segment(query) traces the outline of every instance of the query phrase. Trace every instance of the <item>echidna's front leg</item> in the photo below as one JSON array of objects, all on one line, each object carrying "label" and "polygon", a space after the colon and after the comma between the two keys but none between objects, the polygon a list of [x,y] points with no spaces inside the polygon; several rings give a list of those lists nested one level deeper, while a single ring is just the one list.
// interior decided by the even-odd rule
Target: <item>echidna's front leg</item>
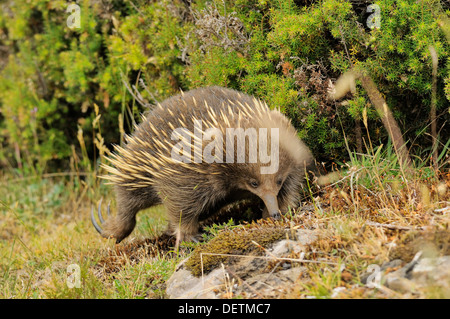
[{"label": "echidna's front leg", "polygon": [[199,234],[199,227],[198,216],[194,215],[183,214],[183,212],[175,211],[171,210],[166,207],[168,215],[169,223],[169,230],[176,238],[176,247],[178,247],[181,242],[185,241],[187,242],[192,241],[197,242],[198,240],[197,238]]}]

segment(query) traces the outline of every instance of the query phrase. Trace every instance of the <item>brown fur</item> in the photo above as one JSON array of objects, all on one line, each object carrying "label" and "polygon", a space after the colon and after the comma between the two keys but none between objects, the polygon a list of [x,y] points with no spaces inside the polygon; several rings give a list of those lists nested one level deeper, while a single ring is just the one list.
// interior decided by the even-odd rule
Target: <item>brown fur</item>
[{"label": "brown fur", "polygon": [[[310,164],[312,157],[308,148],[298,139],[297,134],[287,118],[278,111],[269,109],[264,103],[248,95],[229,89],[218,87],[210,87],[193,90],[170,98],[164,101],[147,114],[132,136],[126,137],[127,144],[123,147],[116,146],[116,154],[109,159],[111,166],[103,165],[110,174],[104,177],[115,185],[118,211],[117,215],[108,219],[102,226],[101,234],[105,237],[114,237],[119,242],[129,235],[136,225],[135,215],[141,210],[162,203],[166,207],[170,230],[177,235],[177,240],[193,240],[198,233],[199,222],[216,213],[226,205],[244,199],[260,200],[265,204],[264,217],[277,217],[279,212],[284,213],[298,204],[299,189],[304,178],[306,165]],[[236,149],[234,163],[225,164],[226,146],[223,151],[224,163],[176,163],[171,156],[171,149],[179,141],[170,139],[174,128],[184,127],[194,133],[193,119],[202,120],[204,131],[211,127],[219,128],[223,135],[225,145],[226,127],[259,128],[279,128],[280,143],[279,148],[279,170],[274,174],[260,174],[261,163],[248,163],[248,151],[245,163],[236,163]],[[252,181],[259,183],[257,188],[251,185]]]}]

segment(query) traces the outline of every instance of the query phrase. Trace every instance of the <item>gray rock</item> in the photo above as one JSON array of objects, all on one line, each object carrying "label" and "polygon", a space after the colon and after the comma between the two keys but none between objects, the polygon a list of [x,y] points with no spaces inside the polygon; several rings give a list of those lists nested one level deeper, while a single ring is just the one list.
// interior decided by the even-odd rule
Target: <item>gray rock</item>
[{"label": "gray rock", "polygon": [[419,261],[411,271],[411,279],[419,284],[423,285],[432,284],[441,284],[450,287],[450,256],[442,256],[444,257],[432,258],[424,258]]},{"label": "gray rock", "polygon": [[221,297],[217,292],[223,292],[226,285],[226,279],[233,278],[241,284],[237,287],[233,287],[236,293],[244,292],[253,295],[268,297],[272,296],[276,296],[277,292],[286,288],[286,285],[292,284],[298,279],[304,268],[292,265],[287,261],[280,260],[280,265],[284,270],[267,272],[267,267],[269,263],[277,260],[276,258],[285,258],[291,253],[300,253],[304,250],[306,245],[310,244],[318,238],[316,231],[301,229],[294,232],[293,236],[296,240],[290,239],[282,240],[273,244],[272,248],[268,249],[267,258],[234,258],[232,264],[217,268],[200,278],[193,276],[191,272],[184,268],[184,262],[180,263],[177,267],[176,271],[166,283],[166,295],[170,298],[174,299],[181,298],[200,298],[213,299]]},{"label": "gray rock", "polygon": [[334,288],[330,297],[333,298],[338,298],[340,293],[345,291],[348,288],[344,287],[337,287],[335,288]]},{"label": "gray rock", "polygon": [[450,289],[450,256],[446,256],[435,258],[420,258],[422,253],[418,253],[412,261],[397,271],[384,275],[382,281],[386,287],[399,292],[405,293],[410,292],[414,293],[423,288],[427,288],[433,286],[437,286],[446,289]]},{"label": "gray rock", "polygon": [[222,268],[218,268],[201,278],[193,276],[191,272],[183,268],[181,268],[174,273],[169,279],[166,284],[166,295],[171,299],[215,299],[218,297],[214,291],[224,285],[225,272]]},{"label": "gray rock", "polygon": [[394,259],[394,260],[387,262],[383,263],[381,266],[381,270],[385,271],[386,270],[389,268],[395,268],[401,266],[403,263],[404,262],[400,259]]},{"label": "gray rock", "polygon": [[275,244],[271,250],[272,255],[276,257],[284,257],[290,253],[292,252],[297,253],[301,253],[304,249],[304,245],[296,241],[288,239],[287,239],[279,241]]},{"label": "gray rock", "polygon": [[297,281],[306,268],[304,267],[293,267],[287,270],[283,270],[273,273],[264,273],[251,277],[245,281],[245,284],[240,285],[239,289],[235,292],[238,294],[243,293],[243,292],[255,297],[263,297],[268,298],[275,297],[282,291]]},{"label": "gray rock", "polygon": [[396,291],[404,293],[413,292],[417,289],[416,288],[415,283],[403,277],[397,275],[399,274],[391,273],[387,275],[386,274],[384,281],[385,281],[384,285],[389,288]]},{"label": "gray rock", "polygon": [[291,253],[291,252],[295,253],[299,253],[305,250],[305,246],[310,244],[317,240],[318,237],[316,232],[311,230],[303,229],[298,229],[295,233],[296,240],[287,239],[276,242],[272,247],[270,251],[272,256],[280,257],[284,257]]}]

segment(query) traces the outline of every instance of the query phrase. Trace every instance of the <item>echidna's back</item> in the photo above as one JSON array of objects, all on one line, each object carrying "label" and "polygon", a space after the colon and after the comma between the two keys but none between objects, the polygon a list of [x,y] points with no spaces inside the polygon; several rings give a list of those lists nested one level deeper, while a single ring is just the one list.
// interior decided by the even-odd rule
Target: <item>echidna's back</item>
[{"label": "echidna's back", "polygon": [[[202,114],[197,112],[203,112],[207,111],[207,108],[211,108],[220,113],[220,110],[224,110],[230,105],[229,101],[233,101],[236,106],[238,101],[242,104],[251,104],[254,98],[251,96],[232,89],[215,86],[210,87],[194,89],[167,99],[161,103],[164,112],[165,109],[178,109],[182,112],[190,111],[194,112],[189,115],[196,115],[200,118]],[[186,103],[184,105],[183,99]],[[204,103],[206,102],[208,106]]]},{"label": "echidna's back", "polygon": [[[194,89],[187,92],[178,94],[163,101],[146,114],[145,119],[138,127],[136,131],[133,135],[144,140],[151,138],[159,140],[170,139],[170,135],[173,130],[177,128],[185,128],[192,132],[194,128],[194,120],[200,120],[211,119],[211,111],[217,115],[216,120],[221,121],[221,110],[224,114],[229,107],[234,111],[242,105],[254,103],[254,97],[231,89],[215,86],[210,87]],[[149,143],[150,146],[155,143]]]}]

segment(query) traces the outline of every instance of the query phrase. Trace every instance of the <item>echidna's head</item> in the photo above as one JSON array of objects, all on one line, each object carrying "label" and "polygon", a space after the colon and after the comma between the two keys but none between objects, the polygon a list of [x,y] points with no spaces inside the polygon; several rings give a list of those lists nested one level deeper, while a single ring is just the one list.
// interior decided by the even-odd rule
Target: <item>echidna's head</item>
[{"label": "echidna's head", "polygon": [[[235,164],[236,174],[232,174],[236,188],[247,191],[257,196],[264,202],[266,209],[263,217],[268,217],[279,218],[281,209],[287,209],[278,205],[288,202],[292,203],[292,198],[298,198],[299,186],[305,175],[306,168],[312,160],[312,156],[309,150],[297,136],[295,129],[291,126],[287,119],[277,111],[271,111],[267,120],[261,120],[258,124],[263,128],[268,128],[263,134],[267,134],[267,138],[261,138],[262,131],[258,131],[257,141],[266,140],[265,144],[258,143],[258,154],[263,156],[259,156],[257,161],[253,163],[247,162],[244,164]],[[246,160],[250,159],[247,151]],[[285,197],[289,197],[288,201]]]},{"label": "echidna's head", "polygon": [[279,218],[280,214],[277,197],[283,185],[286,178],[283,174],[259,174],[256,170],[256,174],[250,174],[242,176],[240,181],[239,186],[252,193],[261,199],[264,203],[267,210],[269,216],[275,218]]},{"label": "echidna's head", "polygon": [[261,163],[247,164],[235,164],[236,169],[235,174],[232,174],[234,180],[230,182],[234,186],[233,188],[248,192],[256,196],[264,203],[265,209],[263,213],[263,218],[271,217],[277,219],[281,213],[286,213],[286,206],[282,207],[288,197],[293,198],[297,198],[299,191],[299,181],[304,173],[304,166],[299,165],[282,150],[280,156],[280,162],[277,170],[270,174],[261,174]]}]

